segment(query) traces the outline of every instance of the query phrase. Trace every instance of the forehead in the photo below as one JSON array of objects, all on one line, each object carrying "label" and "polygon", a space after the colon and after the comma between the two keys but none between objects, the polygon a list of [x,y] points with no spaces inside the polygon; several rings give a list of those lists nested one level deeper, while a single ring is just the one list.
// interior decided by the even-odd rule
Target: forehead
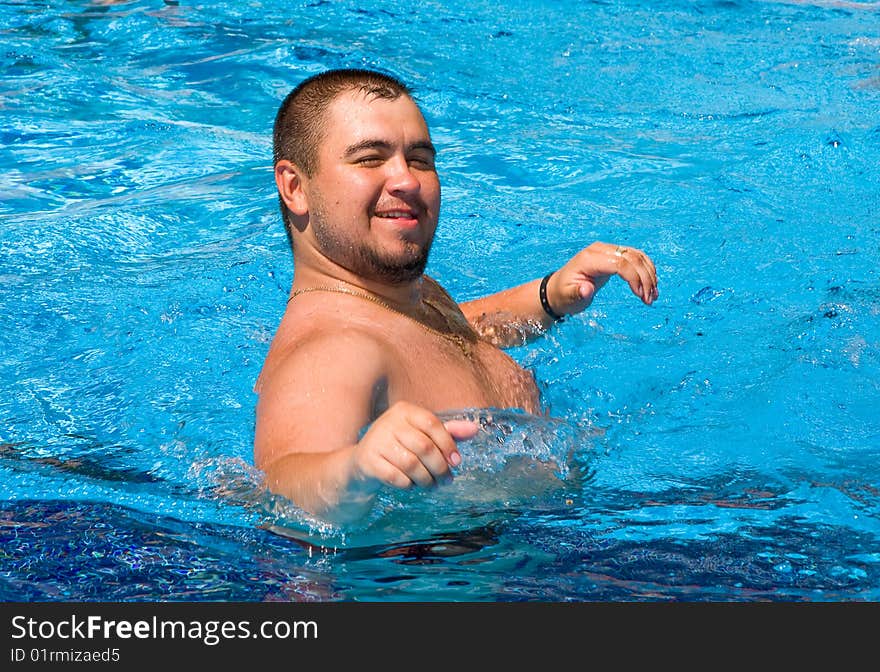
[{"label": "forehead", "polygon": [[325,147],[339,148],[371,139],[382,140],[395,144],[399,142],[408,143],[430,140],[429,130],[422,114],[415,102],[408,96],[402,95],[392,100],[377,97],[358,91],[346,91],[336,97],[327,108],[325,122],[324,143]]}]

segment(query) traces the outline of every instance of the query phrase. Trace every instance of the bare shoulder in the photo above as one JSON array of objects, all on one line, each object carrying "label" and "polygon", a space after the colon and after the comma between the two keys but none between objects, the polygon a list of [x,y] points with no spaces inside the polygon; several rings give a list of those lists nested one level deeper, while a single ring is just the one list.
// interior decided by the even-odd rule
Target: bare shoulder
[{"label": "bare shoulder", "polygon": [[339,329],[322,326],[290,334],[280,332],[267,357],[256,387],[258,394],[279,385],[286,386],[293,382],[305,385],[316,381],[325,384],[339,376],[349,379],[372,375],[381,375],[388,362],[387,346],[376,334],[355,326]]},{"label": "bare shoulder", "polygon": [[311,452],[327,450],[357,441],[359,431],[370,421],[376,402],[377,390],[385,390],[390,372],[391,359],[382,340],[366,328],[349,325],[346,329],[331,328],[323,324],[289,333],[281,330],[278,345],[274,343],[255,388],[258,395],[255,431],[255,459],[258,466],[290,452]]}]

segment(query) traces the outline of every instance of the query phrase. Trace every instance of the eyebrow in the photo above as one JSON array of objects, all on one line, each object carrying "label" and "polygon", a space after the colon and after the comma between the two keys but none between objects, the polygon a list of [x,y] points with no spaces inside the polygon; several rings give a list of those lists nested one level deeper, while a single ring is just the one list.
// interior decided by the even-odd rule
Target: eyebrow
[{"label": "eyebrow", "polygon": [[[362,151],[379,149],[387,151],[393,149],[391,143],[378,139],[367,139],[347,147],[344,153],[345,157],[350,157]],[[432,156],[436,156],[436,149],[430,141],[418,141],[406,146],[406,153],[415,150],[427,150]]]}]

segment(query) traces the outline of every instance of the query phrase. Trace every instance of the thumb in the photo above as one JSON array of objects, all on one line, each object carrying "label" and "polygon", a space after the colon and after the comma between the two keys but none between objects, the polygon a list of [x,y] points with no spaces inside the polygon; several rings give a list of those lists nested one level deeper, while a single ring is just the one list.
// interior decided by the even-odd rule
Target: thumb
[{"label": "thumb", "polygon": [[592,282],[584,282],[579,285],[577,289],[578,297],[577,295],[577,300],[584,302],[588,306],[592,301],[600,286],[594,281]]},{"label": "thumb", "polygon": [[473,438],[478,432],[480,428],[479,424],[475,422],[466,420],[451,420],[444,423],[445,428],[456,441],[463,441]]},{"label": "thumb", "polygon": [[581,299],[591,301],[595,294],[609,281],[609,276],[593,276],[586,282],[581,283],[578,288],[578,294]]}]

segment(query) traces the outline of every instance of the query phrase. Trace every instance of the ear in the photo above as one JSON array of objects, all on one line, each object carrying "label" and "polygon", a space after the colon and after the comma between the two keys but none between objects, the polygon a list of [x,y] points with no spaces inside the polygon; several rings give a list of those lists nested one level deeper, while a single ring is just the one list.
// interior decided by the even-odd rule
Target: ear
[{"label": "ear", "polygon": [[275,180],[280,197],[291,212],[297,215],[304,216],[308,214],[308,200],[303,188],[304,176],[300,168],[288,160],[281,160],[276,163],[274,168]]}]

